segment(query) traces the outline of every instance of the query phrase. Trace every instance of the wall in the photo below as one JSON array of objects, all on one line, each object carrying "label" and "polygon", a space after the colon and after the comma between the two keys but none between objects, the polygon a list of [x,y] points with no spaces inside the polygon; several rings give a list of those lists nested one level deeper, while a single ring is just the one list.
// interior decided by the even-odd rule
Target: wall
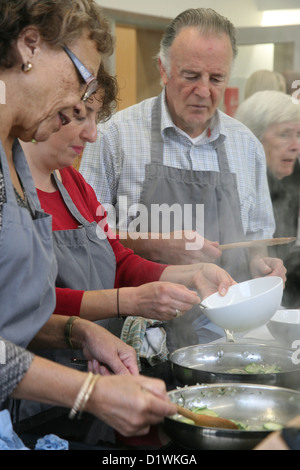
[{"label": "wall", "polygon": [[116,57],[115,70],[119,87],[119,109],[123,109],[133,104],[160,93],[161,91],[159,71],[155,63],[154,58],[158,52],[162,34],[161,31],[136,28],[128,25],[116,24],[115,28],[116,44],[116,48],[115,59]]},{"label": "wall", "polygon": [[[199,0],[195,1],[191,0],[183,7],[181,0],[153,0],[149,2],[142,0],[97,0],[107,15],[111,17],[115,26],[116,46],[115,69],[120,86],[120,100],[119,109],[123,109],[144,99],[158,94],[161,90],[159,76],[152,59],[158,51],[160,39],[164,29],[169,20],[186,8],[199,8]],[[295,8],[295,1],[299,6],[298,13],[300,13],[300,0],[269,0],[250,0],[201,0],[201,7],[209,7],[214,9],[230,19],[238,29],[238,38],[242,30],[242,39],[246,36],[248,40],[239,42],[239,54],[233,70],[229,86],[239,88],[239,102],[243,100],[245,83],[248,77],[255,71],[261,68],[280,71],[300,68],[300,25],[296,26],[290,44],[284,41],[288,31],[279,31],[282,39],[278,40],[277,30],[271,33],[272,28],[260,28],[265,18],[263,8]],[[256,44],[258,34],[263,30],[267,38]],[[283,12],[277,10],[280,16],[284,17]],[[291,20],[298,18],[295,13]],[[270,34],[272,40],[267,39]],[[294,48],[294,39],[297,43]]]},{"label": "wall", "polygon": [[213,8],[221,14],[228,17],[236,26],[256,26],[261,24],[262,16],[263,12],[258,10],[256,0],[200,0],[189,0],[189,2],[182,2],[182,0],[153,0],[150,2],[143,0],[97,0],[102,7],[111,9],[122,10],[130,13],[169,18],[175,17],[186,8],[197,8],[200,6],[206,8]]}]

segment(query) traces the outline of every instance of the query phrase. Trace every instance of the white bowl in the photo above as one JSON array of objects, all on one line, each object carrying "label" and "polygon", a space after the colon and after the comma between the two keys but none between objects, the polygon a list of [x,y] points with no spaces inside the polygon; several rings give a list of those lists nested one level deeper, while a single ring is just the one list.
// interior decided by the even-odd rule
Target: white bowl
[{"label": "white bowl", "polygon": [[267,326],[271,334],[277,341],[286,346],[292,347],[294,341],[300,341],[300,310],[294,309],[289,310],[278,310],[275,314],[270,320],[267,324]]},{"label": "white bowl", "polygon": [[274,314],[279,307],[282,299],[283,291],[283,280],[279,277],[268,276],[266,277],[254,279],[240,283],[230,287],[226,295],[222,296],[218,293],[213,294],[200,303],[205,307],[203,311],[210,320],[217,325],[225,329],[235,332],[240,332],[247,331],[266,324]]}]

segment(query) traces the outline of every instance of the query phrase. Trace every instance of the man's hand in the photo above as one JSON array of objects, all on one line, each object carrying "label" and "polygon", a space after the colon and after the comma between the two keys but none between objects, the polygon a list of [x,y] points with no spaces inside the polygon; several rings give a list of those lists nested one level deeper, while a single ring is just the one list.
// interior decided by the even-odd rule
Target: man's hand
[{"label": "man's hand", "polygon": [[251,260],[250,264],[250,268],[253,279],[254,278],[266,276],[277,276],[282,278],[284,285],[286,281],[286,273],[287,271],[281,259],[277,258],[267,257],[262,257],[256,256]]}]

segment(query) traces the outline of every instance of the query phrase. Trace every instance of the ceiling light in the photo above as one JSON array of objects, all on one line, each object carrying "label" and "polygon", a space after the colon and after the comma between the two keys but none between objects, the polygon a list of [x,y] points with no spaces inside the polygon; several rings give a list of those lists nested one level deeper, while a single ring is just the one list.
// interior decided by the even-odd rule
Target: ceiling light
[{"label": "ceiling light", "polygon": [[291,25],[300,24],[300,8],[295,10],[282,10],[264,11],[262,19],[261,26],[276,26]]}]

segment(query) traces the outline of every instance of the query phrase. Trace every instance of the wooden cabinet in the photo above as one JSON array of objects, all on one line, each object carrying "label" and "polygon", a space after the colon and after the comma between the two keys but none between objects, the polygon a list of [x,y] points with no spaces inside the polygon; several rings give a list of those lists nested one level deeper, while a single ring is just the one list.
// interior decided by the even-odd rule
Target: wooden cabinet
[{"label": "wooden cabinet", "polygon": [[143,29],[121,24],[116,24],[115,29],[116,42],[115,55],[115,69],[119,87],[119,104],[118,109],[124,109],[145,99],[157,95],[161,92],[160,77],[155,57],[159,50],[160,43],[163,32],[158,30]]}]

